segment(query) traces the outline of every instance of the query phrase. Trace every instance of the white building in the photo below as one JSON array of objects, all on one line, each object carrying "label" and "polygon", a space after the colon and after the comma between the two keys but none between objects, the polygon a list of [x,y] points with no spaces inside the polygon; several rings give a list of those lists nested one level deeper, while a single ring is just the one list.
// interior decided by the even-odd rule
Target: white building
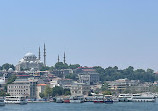
[{"label": "white building", "polygon": [[90,85],[87,85],[83,83],[76,83],[78,84],[71,85],[70,92],[71,90],[71,95],[79,96],[84,95],[88,95],[88,94],[90,91]]},{"label": "white building", "polygon": [[96,84],[99,83],[99,74],[97,73],[83,73],[79,74],[79,81],[80,83],[84,83],[90,85]]},{"label": "white building", "polygon": [[8,84],[7,93],[11,95],[12,96],[25,96],[29,98],[36,98],[36,91],[37,81],[39,80],[36,80],[32,79],[34,80],[30,79],[32,80],[22,79],[17,79],[17,80],[12,83],[13,84]]},{"label": "white building", "polygon": [[25,55],[19,62],[16,66],[16,70],[18,71],[27,70],[32,70],[36,71],[41,69],[43,65],[43,63],[38,59],[37,58],[34,54],[30,53],[29,53],[25,54]]}]

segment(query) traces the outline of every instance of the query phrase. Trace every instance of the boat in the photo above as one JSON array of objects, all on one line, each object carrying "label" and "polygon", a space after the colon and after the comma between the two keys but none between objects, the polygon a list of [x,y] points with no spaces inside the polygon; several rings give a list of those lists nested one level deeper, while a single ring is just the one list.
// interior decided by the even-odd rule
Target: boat
[{"label": "boat", "polygon": [[104,98],[104,103],[108,104],[112,104],[113,102],[112,95],[105,95]]},{"label": "boat", "polygon": [[104,103],[104,96],[102,95],[95,95],[93,102],[96,103]]},{"label": "boat", "polygon": [[121,94],[117,97],[119,98],[119,102],[131,102],[132,100],[133,95],[131,94]]},{"label": "boat", "polygon": [[84,101],[84,97],[82,96],[71,96],[70,99],[70,103],[83,103]]},{"label": "boat", "polygon": [[3,101],[7,104],[27,104],[26,97],[22,96],[6,96],[5,100]]},{"label": "boat", "polygon": [[156,101],[156,97],[154,95],[150,94],[120,94],[119,97],[119,102],[155,102]]},{"label": "boat", "polygon": [[4,106],[5,104],[4,99],[2,98],[0,98],[0,106]]},{"label": "boat", "polygon": [[70,103],[70,99],[68,98],[64,98],[64,103]]},{"label": "boat", "polygon": [[57,98],[56,99],[56,103],[63,103],[63,99],[59,97]]},{"label": "boat", "polygon": [[142,94],[143,95],[138,94],[137,95],[133,95],[132,100],[132,102],[156,102],[156,97],[154,95]]},{"label": "boat", "polygon": [[113,102],[119,102],[119,98],[115,96],[112,97]]}]

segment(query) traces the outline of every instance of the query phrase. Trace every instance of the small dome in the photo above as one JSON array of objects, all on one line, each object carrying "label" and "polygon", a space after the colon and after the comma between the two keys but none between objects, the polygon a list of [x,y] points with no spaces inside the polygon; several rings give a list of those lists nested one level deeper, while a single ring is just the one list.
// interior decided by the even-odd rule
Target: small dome
[{"label": "small dome", "polygon": [[24,59],[22,59],[18,62],[24,62]]},{"label": "small dome", "polygon": [[10,69],[9,67],[8,72],[13,72],[14,71],[11,67]]},{"label": "small dome", "polygon": [[33,68],[32,67],[30,71],[33,72],[36,70]]},{"label": "small dome", "polygon": [[30,63],[35,63],[32,61],[30,61]]},{"label": "small dome", "polygon": [[29,52],[25,54],[25,57],[29,57],[36,56],[32,53]]}]

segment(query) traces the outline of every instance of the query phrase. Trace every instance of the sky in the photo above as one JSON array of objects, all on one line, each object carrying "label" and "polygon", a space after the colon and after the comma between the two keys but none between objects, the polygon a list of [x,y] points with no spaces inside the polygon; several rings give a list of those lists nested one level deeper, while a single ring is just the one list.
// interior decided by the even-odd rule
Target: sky
[{"label": "sky", "polygon": [[140,68],[144,69],[151,68],[158,72],[158,6],[157,8],[158,0],[0,0],[0,65],[7,63],[16,65],[20,59],[24,57],[27,52],[31,52],[38,56],[38,48],[41,47],[41,55],[43,55],[43,45],[45,42],[46,46],[47,58],[46,62],[48,66],[53,66],[57,61],[58,54],[59,54],[61,63],[63,60],[64,51],[66,54],[66,62],[69,64],[79,64],[83,66],[101,66],[105,68],[111,66],[117,66],[121,69],[127,68],[128,66],[132,66],[136,69]]}]

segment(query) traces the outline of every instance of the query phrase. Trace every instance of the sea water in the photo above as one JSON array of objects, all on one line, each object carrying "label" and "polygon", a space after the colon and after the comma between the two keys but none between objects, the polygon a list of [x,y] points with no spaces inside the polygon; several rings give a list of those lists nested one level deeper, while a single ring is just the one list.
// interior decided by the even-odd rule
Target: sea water
[{"label": "sea water", "polygon": [[82,103],[55,103],[51,102],[49,103],[29,103],[25,105],[13,104],[6,104],[5,106],[1,106],[0,109],[0,111],[158,111],[158,102],[120,102],[111,104],[99,103],[88,102]]}]

